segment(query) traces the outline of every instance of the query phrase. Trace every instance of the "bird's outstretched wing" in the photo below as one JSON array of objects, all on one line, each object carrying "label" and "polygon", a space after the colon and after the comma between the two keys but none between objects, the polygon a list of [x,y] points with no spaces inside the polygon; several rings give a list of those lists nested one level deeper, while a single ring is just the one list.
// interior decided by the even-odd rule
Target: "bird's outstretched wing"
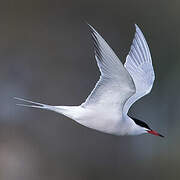
[{"label": "bird's outstretched wing", "polygon": [[130,96],[132,96],[135,92],[135,86],[133,81],[130,75],[114,52],[113,51],[106,42],[93,27],[89,25],[90,27],[92,36],[94,41],[95,55],[96,60],[101,74],[99,81],[96,83],[95,87],[86,100],[82,105],[84,107],[90,106],[94,106],[98,107],[100,106],[105,109],[106,108],[115,108],[119,109],[123,108],[124,104]]},{"label": "bird's outstretched wing", "polygon": [[132,104],[136,101],[150,92],[152,88],[155,77],[152,62],[150,51],[147,43],[145,39],[143,34],[140,29],[137,25],[135,25],[136,29],[135,35],[131,47],[130,51],[126,59],[126,61],[124,65],[130,74],[135,84],[136,89],[136,93],[126,101],[124,108],[124,113],[128,113],[128,111]]}]

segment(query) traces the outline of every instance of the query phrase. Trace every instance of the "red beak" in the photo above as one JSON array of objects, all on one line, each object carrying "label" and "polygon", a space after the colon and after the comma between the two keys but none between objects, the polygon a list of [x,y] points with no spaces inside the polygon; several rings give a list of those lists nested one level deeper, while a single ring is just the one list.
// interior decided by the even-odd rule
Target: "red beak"
[{"label": "red beak", "polygon": [[160,134],[155,131],[151,130],[148,130],[147,132],[156,136],[164,137],[164,136]]}]

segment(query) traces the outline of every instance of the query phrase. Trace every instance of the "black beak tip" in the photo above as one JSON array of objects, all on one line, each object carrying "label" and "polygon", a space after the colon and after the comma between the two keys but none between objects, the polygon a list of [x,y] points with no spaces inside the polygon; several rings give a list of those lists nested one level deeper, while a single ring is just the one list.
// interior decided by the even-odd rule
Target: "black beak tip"
[{"label": "black beak tip", "polygon": [[160,134],[159,135],[159,136],[164,138],[166,136],[164,136]]}]

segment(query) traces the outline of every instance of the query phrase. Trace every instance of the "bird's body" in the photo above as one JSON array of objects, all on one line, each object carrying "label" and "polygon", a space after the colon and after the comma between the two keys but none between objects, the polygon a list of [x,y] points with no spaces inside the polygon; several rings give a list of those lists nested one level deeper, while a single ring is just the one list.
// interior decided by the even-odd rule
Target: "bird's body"
[{"label": "bird's body", "polygon": [[163,136],[150,129],[147,124],[143,122],[130,117],[127,114],[130,107],[135,101],[147,94],[151,91],[155,77],[150,53],[149,48],[143,35],[141,31],[136,24],[136,31],[132,46],[128,56],[127,57],[124,66],[106,42],[97,32],[93,27],[89,25],[90,26],[95,47],[95,56],[98,66],[100,70],[101,74],[100,78],[95,87],[88,97],[85,102],[78,106],[54,106],[38,103],[32,101],[26,100],[19,98],[15,98],[35,105],[18,104],[18,105],[31,107],[44,109],[54,111],[62,114],[87,127],[103,132],[116,135],[137,135],[145,133],[148,133],[160,136]]}]

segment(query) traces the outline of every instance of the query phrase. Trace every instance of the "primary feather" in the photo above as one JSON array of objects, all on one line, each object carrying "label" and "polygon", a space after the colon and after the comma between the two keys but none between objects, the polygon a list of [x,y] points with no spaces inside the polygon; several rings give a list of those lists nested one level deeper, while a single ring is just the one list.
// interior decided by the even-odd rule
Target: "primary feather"
[{"label": "primary feather", "polygon": [[150,51],[147,43],[143,34],[140,29],[137,25],[135,25],[136,29],[135,35],[131,47],[129,54],[127,56],[126,61],[124,65],[130,74],[135,84],[136,92],[133,96],[129,98],[125,104],[124,108],[124,112],[126,115],[128,111],[132,104],[136,101],[150,92],[152,88],[155,77],[152,62]]}]

